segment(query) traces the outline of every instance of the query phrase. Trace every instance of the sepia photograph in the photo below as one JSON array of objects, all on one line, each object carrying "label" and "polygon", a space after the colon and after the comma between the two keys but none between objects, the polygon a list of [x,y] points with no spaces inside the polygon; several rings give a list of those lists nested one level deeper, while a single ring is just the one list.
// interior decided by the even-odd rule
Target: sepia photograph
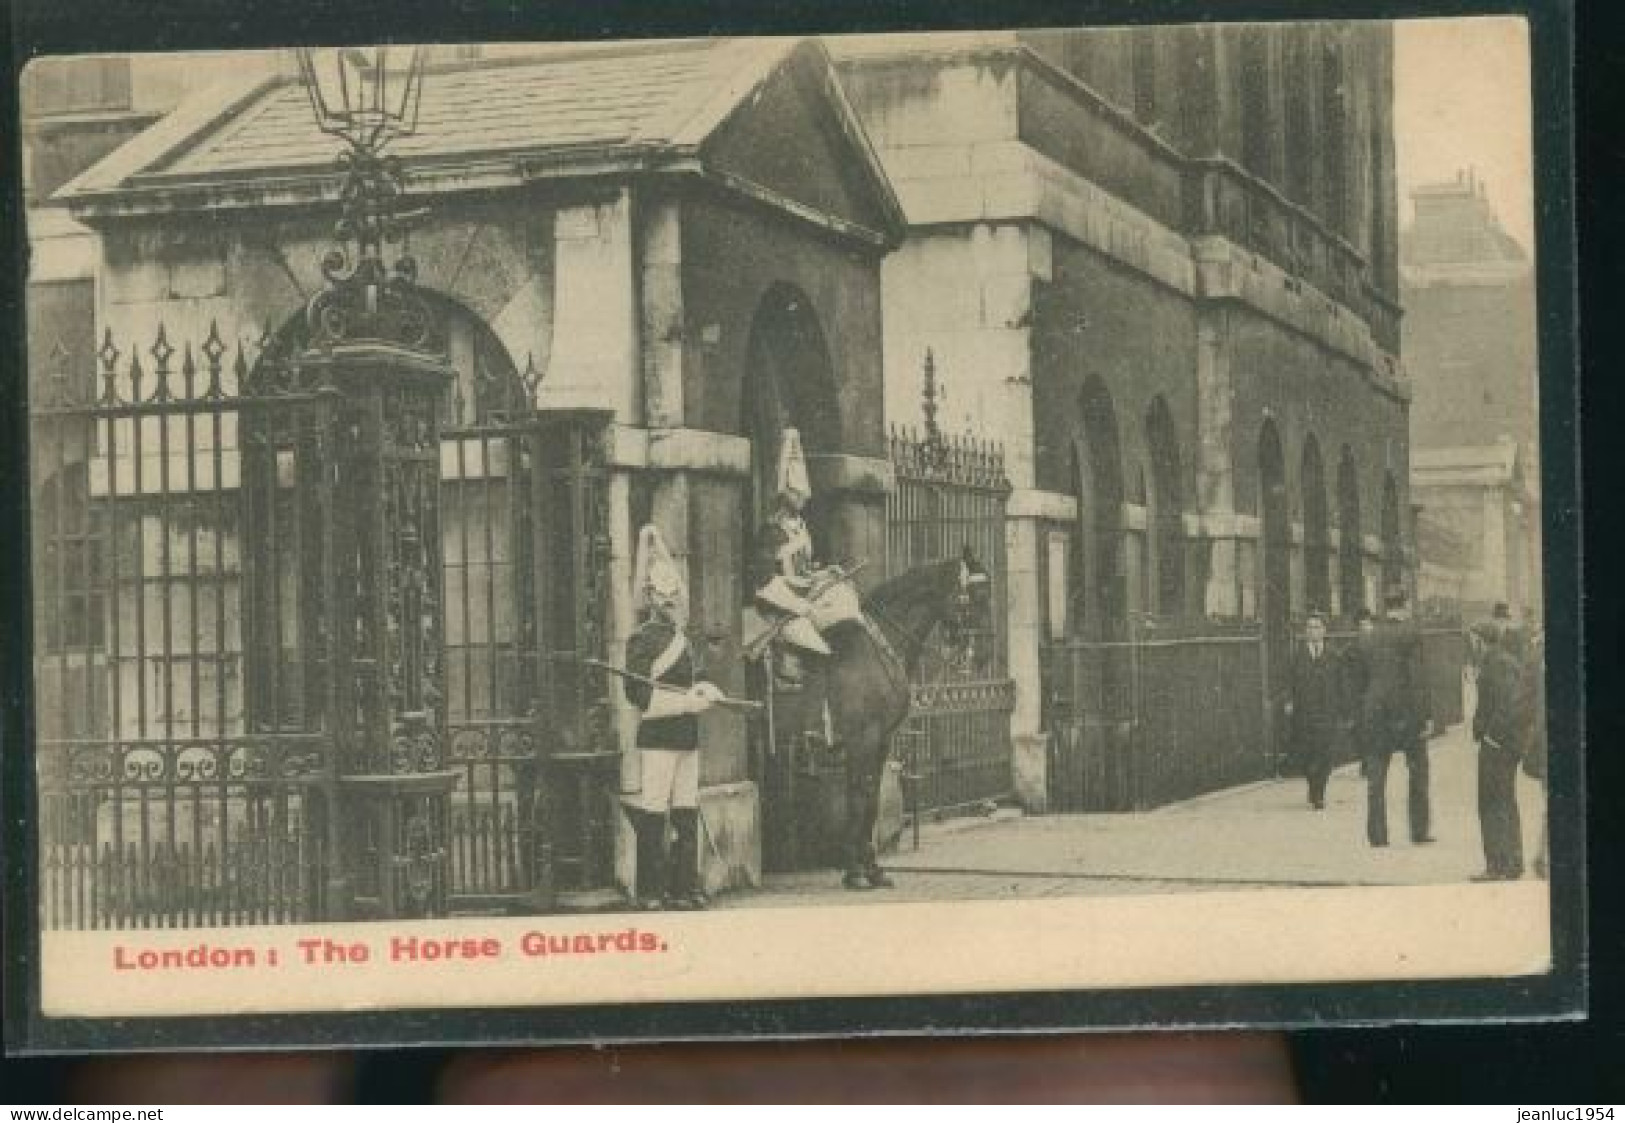
[{"label": "sepia photograph", "polygon": [[1554,972],[1552,868],[1581,858],[1550,846],[1531,26],[1520,17],[1109,26],[892,34],[357,46],[36,57],[21,72],[32,685],[27,756],[38,1016],[45,1021],[1542,978]]}]

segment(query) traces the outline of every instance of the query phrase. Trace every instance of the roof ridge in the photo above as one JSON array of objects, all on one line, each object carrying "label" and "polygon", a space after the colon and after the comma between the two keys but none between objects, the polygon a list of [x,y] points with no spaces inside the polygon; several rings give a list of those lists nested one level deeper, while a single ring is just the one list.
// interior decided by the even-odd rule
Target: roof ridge
[{"label": "roof ridge", "polygon": [[668,138],[675,148],[694,147],[703,141],[733,113],[749,94],[766,82],[800,42],[797,37],[752,37],[719,40],[715,42],[717,60],[713,63],[720,72],[714,85],[698,87],[692,99],[678,99],[662,113],[654,115],[633,138],[640,141],[653,136]]}]

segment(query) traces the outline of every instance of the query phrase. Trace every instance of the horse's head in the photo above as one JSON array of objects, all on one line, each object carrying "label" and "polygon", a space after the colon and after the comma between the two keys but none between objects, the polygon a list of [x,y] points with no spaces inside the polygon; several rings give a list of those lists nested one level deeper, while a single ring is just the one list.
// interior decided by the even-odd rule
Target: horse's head
[{"label": "horse's head", "polygon": [[948,609],[944,615],[943,626],[946,638],[958,661],[970,668],[990,653],[978,651],[978,641],[993,634],[991,575],[967,543],[951,572],[952,584]]}]

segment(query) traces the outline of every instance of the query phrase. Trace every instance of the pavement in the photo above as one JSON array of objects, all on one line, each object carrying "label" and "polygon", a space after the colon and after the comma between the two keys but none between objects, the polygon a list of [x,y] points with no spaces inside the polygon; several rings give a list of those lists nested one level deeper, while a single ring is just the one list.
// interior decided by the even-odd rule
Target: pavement
[{"label": "pavement", "polygon": [[[1433,739],[1430,750],[1434,844],[1417,847],[1409,842],[1405,812],[1408,777],[1402,758],[1396,758],[1389,772],[1390,847],[1372,849],[1365,839],[1366,785],[1357,765],[1344,766],[1331,776],[1324,811],[1310,808],[1303,779],[1272,780],[1221,791],[1145,813],[976,817],[923,826],[918,849],[906,833],[898,851],[882,857],[896,887],[857,893],[841,888],[839,871],[821,870],[767,875],[760,890],[730,894],[715,903],[721,908],[851,905],[900,902],[1233,890],[1252,887],[1443,884],[1465,881],[1484,867],[1476,808],[1476,749],[1466,731],[1458,726]],[[1542,787],[1519,774],[1518,798],[1526,839],[1526,861],[1532,861],[1542,820]]]}]

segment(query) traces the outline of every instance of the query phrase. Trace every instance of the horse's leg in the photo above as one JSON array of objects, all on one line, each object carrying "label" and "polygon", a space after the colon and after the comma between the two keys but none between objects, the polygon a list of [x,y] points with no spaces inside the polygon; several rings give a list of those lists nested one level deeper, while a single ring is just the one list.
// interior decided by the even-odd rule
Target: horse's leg
[{"label": "horse's leg", "polygon": [[874,835],[879,809],[879,784],[887,754],[885,738],[871,726],[849,741],[851,748],[847,755],[848,854],[847,867],[843,882],[850,889],[887,887],[893,884],[878,864],[874,843]]},{"label": "horse's leg", "polygon": [[875,746],[865,787],[866,801],[864,812],[865,827],[863,837],[865,861],[865,875],[872,888],[890,888],[895,884],[879,863],[874,837],[878,822],[880,803],[880,789],[889,757],[891,740],[888,734],[878,731],[874,734]]}]

